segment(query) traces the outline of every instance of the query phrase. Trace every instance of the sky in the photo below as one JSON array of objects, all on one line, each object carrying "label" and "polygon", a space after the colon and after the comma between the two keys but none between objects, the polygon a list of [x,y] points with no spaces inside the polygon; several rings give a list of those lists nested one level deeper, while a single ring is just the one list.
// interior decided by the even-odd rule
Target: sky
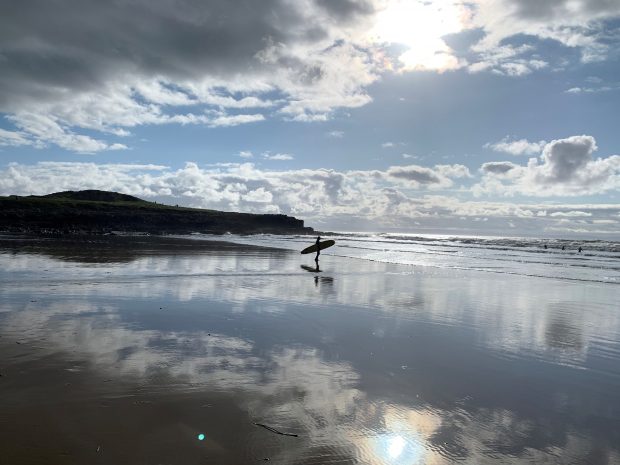
[{"label": "sky", "polygon": [[64,190],[100,189],[121,192],[168,204],[224,210],[292,215],[321,230],[610,238],[620,238],[620,0],[260,0],[119,0],[107,2],[92,0],[5,1],[0,16],[0,195],[41,195]]}]

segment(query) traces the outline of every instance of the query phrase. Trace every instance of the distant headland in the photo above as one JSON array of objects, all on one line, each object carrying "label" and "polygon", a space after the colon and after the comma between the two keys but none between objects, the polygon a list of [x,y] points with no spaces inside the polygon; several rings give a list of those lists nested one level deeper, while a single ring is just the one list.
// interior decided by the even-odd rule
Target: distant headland
[{"label": "distant headland", "polygon": [[0,196],[0,232],[46,234],[108,234],[118,232],[160,234],[186,234],[194,232],[216,234],[232,233],[243,234],[270,233],[275,234],[312,233],[314,229],[304,226],[303,220],[280,214],[253,214],[171,206],[143,200],[136,197],[120,193],[96,190],[83,190],[81,191],[65,191],[42,196]]}]

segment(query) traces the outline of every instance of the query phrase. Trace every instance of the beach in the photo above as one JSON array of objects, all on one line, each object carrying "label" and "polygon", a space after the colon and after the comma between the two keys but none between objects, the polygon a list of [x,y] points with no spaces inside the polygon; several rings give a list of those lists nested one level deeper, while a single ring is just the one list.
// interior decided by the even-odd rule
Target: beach
[{"label": "beach", "polygon": [[[508,250],[515,258],[498,273],[500,245],[487,245],[484,257],[467,255],[481,245],[463,243],[457,254],[426,258],[419,244],[378,245],[365,255],[345,252],[346,240],[337,238],[336,246],[321,254],[320,271],[313,270],[314,258],[292,250],[305,240],[309,246],[314,238],[290,238],[294,246],[264,247],[271,242],[248,238],[232,238],[93,237],[50,239],[4,236],[0,242],[0,460],[7,464],[242,464],[266,462],[277,464],[425,464],[620,463],[620,294],[616,255],[605,250],[560,256],[559,247],[542,256],[539,246]],[[405,253],[412,258],[408,263],[395,263],[394,256]],[[526,268],[532,273],[522,272],[524,261],[544,257]]]}]

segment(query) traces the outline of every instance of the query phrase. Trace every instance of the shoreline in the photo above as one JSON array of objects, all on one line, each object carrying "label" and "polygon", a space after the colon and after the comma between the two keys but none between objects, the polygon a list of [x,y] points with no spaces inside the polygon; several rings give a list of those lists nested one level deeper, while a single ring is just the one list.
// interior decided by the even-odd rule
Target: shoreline
[{"label": "shoreline", "polygon": [[[215,235],[212,239],[205,235],[148,235],[138,234],[116,235],[71,235],[53,236],[33,234],[0,234],[0,248],[19,248],[24,251],[46,253],[51,257],[70,257],[72,249],[80,250],[83,246],[100,248],[86,253],[81,252],[74,256],[78,260],[92,254],[99,256],[104,262],[107,256],[112,256],[115,252],[126,252],[123,257],[127,260],[133,260],[154,252],[180,255],[194,251],[204,253],[221,250],[251,251],[257,248],[296,255],[299,250],[289,247],[270,245],[259,243],[247,243],[236,241],[265,235],[244,235],[226,240],[225,235]],[[399,268],[405,273],[420,271],[426,268],[431,269],[465,273],[470,272],[501,275],[511,275],[524,278],[552,280],[589,284],[620,284],[618,280],[610,279],[606,280],[573,276],[551,276],[547,274],[521,271],[499,270],[492,268],[424,263],[407,263],[340,254],[337,247],[323,252],[322,256],[377,264]],[[299,257],[300,263],[315,264],[309,258],[314,254]],[[309,245],[310,241],[299,244],[299,249]],[[580,256],[569,252],[561,257]],[[311,271],[309,265],[305,271]],[[554,253],[551,248],[548,253]],[[293,237],[303,236],[297,234]]]}]

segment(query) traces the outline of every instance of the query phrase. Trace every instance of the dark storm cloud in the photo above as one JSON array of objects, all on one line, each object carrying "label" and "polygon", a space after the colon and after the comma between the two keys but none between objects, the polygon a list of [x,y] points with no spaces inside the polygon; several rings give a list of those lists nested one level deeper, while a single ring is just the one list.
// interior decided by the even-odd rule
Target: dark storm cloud
[{"label": "dark storm cloud", "polygon": [[[120,0],[113,2],[90,0],[35,0],[27,2],[9,1],[0,16],[0,110],[9,110],[23,99],[54,99],[67,89],[74,91],[95,89],[111,79],[128,75],[159,76],[172,80],[195,80],[206,76],[222,79],[240,73],[265,71],[266,64],[255,56],[270,43],[291,47],[322,40],[329,36],[328,26],[308,19],[312,13],[283,0],[264,0],[257,2],[250,0],[178,0]],[[364,2],[345,1],[323,2],[314,10],[323,10],[337,18],[372,13]]]},{"label": "dark storm cloud", "polygon": [[345,21],[349,20],[358,15],[366,15],[374,13],[374,6],[369,2],[362,0],[316,0],[316,4],[325,9],[331,15],[340,20]]}]

